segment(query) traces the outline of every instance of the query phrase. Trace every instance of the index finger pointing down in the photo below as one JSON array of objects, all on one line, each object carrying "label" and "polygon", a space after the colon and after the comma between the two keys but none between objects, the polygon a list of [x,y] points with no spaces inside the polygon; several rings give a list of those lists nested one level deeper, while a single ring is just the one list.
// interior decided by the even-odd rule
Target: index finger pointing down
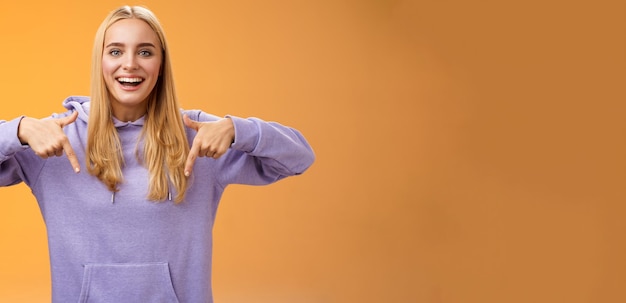
[{"label": "index finger pointing down", "polygon": [[78,173],[80,172],[80,167],[78,159],[72,147],[69,142],[67,142],[63,145],[63,149],[75,172]]},{"label": "index finger pointing down", "polygon": [[185,166],[184,172],[185,176],[189,177],[191,173],[194,164],[199,152],[199,148],[198,146],[194,144],[190,150]]}]

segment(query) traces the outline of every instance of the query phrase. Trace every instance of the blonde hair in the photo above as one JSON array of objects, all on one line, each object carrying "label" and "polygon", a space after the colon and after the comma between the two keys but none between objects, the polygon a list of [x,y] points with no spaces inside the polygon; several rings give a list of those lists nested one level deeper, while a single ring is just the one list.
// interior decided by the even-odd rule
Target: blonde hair
[{"label": "blonde hair", "polygon": [[[91,101],[88,127],[87,154],[87,168],[89,173],[95,176],[107,186],[110,191],[115,192],[119,191],[118,185],[123,181],[122,168],[124,161],[119,137],[112,118],[110,97],[102,71],[102,61],[105,33],[110,26],[120,20],[134,18],[145,21],[156,33],[161,44],[163,56],[160,76],[153,90],[148,97],[147,112],[142,132],[143,141],[138,143],[137,157],[149,170],[149,191],[147,196],[149,200],[160,201],[166,199],[170,193],[170,183],[176,194],[174,200],[177,204],[184,200],[188,180],[184,175],[184,166],[189,151],[189,147],[178,105],[166,40],[161,25],[153,13],[145,8],[137,6],[123,6],[111,12],[104,20],[96,33],[92,56]],[[139,150],[139,146],[143,146],[143,155]]]}]

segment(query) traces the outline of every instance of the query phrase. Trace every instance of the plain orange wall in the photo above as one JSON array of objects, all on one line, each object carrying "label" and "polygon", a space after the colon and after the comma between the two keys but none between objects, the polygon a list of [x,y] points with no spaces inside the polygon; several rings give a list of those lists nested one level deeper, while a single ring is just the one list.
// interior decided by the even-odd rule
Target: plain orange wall
[{"label": "plain orange wall", "polygon": [[[156,13],[165,27],[171,48],[178,92],[185,108],[199,108],[218,115],[256,116],[294,126],[305,134],[317,152],[317,162],[306,174],[266,187],[231,186],[224,196],[215,227],[214,292],[216,302],[423,302],[427,303],[506,302],[626,302],[626,219],[626,139],[624,86],[626,82],[624,1],[500,1],[306,0],[178,1],[141,1]],[[22,114],[39,117],[62,111],[61,101],[70,94],[88,94],[92,37],[104,16],[124,1],[54,1],[4,1],[0,10],[0,119],[11,119]],[[45,227],[28,187],[22,185],[0,189],[0,302],[47,302],[51,293]]]}]

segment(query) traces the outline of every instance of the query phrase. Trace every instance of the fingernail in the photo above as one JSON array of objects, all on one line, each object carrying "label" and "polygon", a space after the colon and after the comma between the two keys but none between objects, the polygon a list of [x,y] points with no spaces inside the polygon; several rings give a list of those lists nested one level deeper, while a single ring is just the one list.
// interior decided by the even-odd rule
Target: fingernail
[{"label": "fingernail", "polygon": [[185,171],[184,174],[186,177],[189,177],[190,174],[189,171]]},{"label": "fingernail", "polygon": [[80,172],[80,168],[75,168],[75,173],[79,173]]}]

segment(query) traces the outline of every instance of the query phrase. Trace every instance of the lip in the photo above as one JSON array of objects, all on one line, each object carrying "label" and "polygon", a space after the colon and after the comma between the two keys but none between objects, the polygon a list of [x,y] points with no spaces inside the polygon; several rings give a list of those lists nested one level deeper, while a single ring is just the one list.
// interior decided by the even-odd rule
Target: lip
[{"label": "lip", "polygon": [[125,91],[135,91],[141,88],[143,84],[143,82],[140,83],[140,84],[133,86],[125,86],[120,83],[116,81],[117,84],[119,88]]}]

